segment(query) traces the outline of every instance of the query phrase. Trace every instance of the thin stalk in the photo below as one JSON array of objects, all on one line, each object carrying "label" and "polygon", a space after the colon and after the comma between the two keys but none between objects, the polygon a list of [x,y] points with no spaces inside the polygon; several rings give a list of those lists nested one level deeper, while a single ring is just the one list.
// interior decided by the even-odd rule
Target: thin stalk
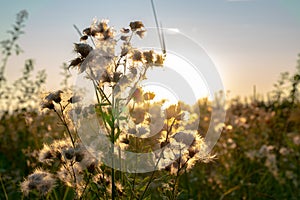
[{"label": "thin stalk", "polygon": [[[112,200],[114,200],[116,196],[115,183],[115,177],[114,160],[114,150],[115,134],[115,121],[114,112],[115,104],[114,97],[114,93],[112,92],[112,111],[111,116],[112,120],[111,135],[111,156],[112,166],[111,170],[112,184],[112,190],[111,188],[112,196]],[[112,87],[112,91],[114,89],[114,87]]]},{"label": "thin stalk", "polygon": [[169,135],[172,130],[174,124],[176,120],[175,118],[174,118],[169,128],[168,125],[168,121],[167,124],[167,133],[165,142],[167,142]]},{"label": "thin stalk", "polygon": [[[83,36],[81,32],[78,27],[74,24],[73,25],[74,28],[80,36],[81,38]],[[91,40],[94,47],[96,47],[95,43],[92,37],[90,35],[89,37]]]},{"label": "thin stalk", "polygon": [[139,81],[136,81],[131,89],[131,90],[126,103],[125,105],[129,105],[128,104],[132,98],[132,96],[134,93],[138,83],[139,83],[142,78],[143,77],[144,77],[148,69],[148,67],[147,65],[143,73],[144,74],[141,74],[138,80]]},{"label": "thin stalk", "polygon": [[[90,75],[90,74],[86,72],[87,76],[91,79],[93,84],[97,91],[99,91],[100,94],[102,98],[104,98],[110,105],[111,103],[109,99],[106,95],[102,88],[98,87],[99,86],[99,82],[98,82],[92,78],[92,75],[94,74]],[[92,71],[90,68],[91,73],[94,73]],[[97,97],[98,99],[98,96]]]},{"label": "thin stalk", "polygon": [[0,175],[0,180],[3,192],[4,192],[5,198],[7,200],[8,200],[8,196],[5,188],[4,183],[3,184],[1,173]]},{"label": "thin stalk", "polygon": [[[77,181],[75,171],[73,165],[75,163],[71,162],[71,166],[70,164],[72,171],[69,170],[68,167],[67,168],[65,164],[63,164],[63,166],[70,174],[71,172],[74,178],[74,186],[75,192],[77,189]],[[77,192],[76,191],[76,196],[77,196]]]},{"label": "thin stalk", "polygon": [[56,110],[55,108],[54,111],[58,116],[61,121],[66,128],[68,134],[71,140],[73,148],[75,148],[75,143],[70,130],[68,126],[65,118],[63,112],[63,108],[61,104],[62,103],[59,103],[61,110],[61,117],[60,115]]},{"label": "thin stalk", "polygon": [[186,168],[184,173],[185,175],[185,185],[187,186],[188,198],[189,199],[191,195],[190,192],[191,194],[190,189],[190,187],[188,174],[186,170]]},{"label": "thin stalk", "polygon": [[[161,159],[163,155],[164,151],[164,149],[163,149],[157,162],[156,163],[155,167],[147,184],[145,190],[144,190],[140,199],[142,200],[144,197],[144,196],[150,185],[153,180],[155,172],[159,163],[159,162]],[[172,127],[175,121],[175,119],[174,119],[170,127],[167,131],[166,142],[168,139],[169,133],[172,129]]]},{"label": "thin stalk", "polygon": [[175,199],[175,195],[177,187],[177,183],[180,173],[181,170],[184,169],[187,163],[190,159],[191,158],[187,158],[187,159],[180,168],[180,161],[179,159],[177,171],[174,183],[172,190],[172,195],[173,199]]},{"label": "thin stalk", "polygon": [[85,192],[87,188],[91,178],[91,174],[89,174],[88,179],[86,183],[82,193],[79,199],[80,200],[82,199]]},{"label": "thin stalk", "polygon": [[172,198],[175,199],[175,194],[176,190],[177,182],[179,176],[180,168],[180,159],[178,163],[177,161],[178,164],[176,176],[174,182],[174,184],[172,190]]},{"label": "thin stalk", "polygon": [[56,200],[60,200],[59,199],[57,195],[56,190],[53,190],[53,193]]},{"label": "thin stalk", "polygon": [[111,189],[112,195],[112,200],[116,199],[115,198],[115,194],[116,196],[115,191],[115,177],[114,162],[113,157],[114,149],[114,145],[115,144],[111,143],[112,159],[112,166],[111,170],[112,184],[112,191]]},{"label": "thin stalk", "polygon": [[63,197],[63,200],[66,200],[69,192],[69,187],[67,187]]},{"label": "thin stalk", "polygon": [[158,21],[158,19],[155,7],[154,2],[155,1],[151,0],[151,4],[155,20],[155,21],[157,28],[158,35],[160,44],[162,49],[163,49],[163,45],[162,40],[161,33]]},{"label": "thin stalk", "polygon": [[142,194],[140,199],[142,200],[143,199],[145,194],[149,187],[154,177],[154,175],[156,171],[156,169],[160,160],[162,157],[162,152],[155,166],[155,169],[154,169],[148,182],[145,189]]}]

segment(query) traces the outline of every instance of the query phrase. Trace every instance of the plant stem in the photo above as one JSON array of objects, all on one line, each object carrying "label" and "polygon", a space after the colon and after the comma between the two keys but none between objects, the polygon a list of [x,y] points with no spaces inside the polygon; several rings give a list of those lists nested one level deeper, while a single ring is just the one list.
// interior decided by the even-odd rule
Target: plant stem
[{"label": "plant stem", "polygon": [[[144,196],[153,179],[154,175],[155,172],[159,163],[159,162],[163,155],[164,151],[164,149],[163,149],[157,162],[153,171],[149,180],[143,193],[140,199],[143,199]],[[169,141],[168,140],[169,134],[172,130],[172,128],[175,122],[175,118],[172,122],[172,123],[170,127],[167,131],[166,139],[165,142]],[[168,122],[167,123],[168,125]]]},{"label": "plant stem", "polygon": [[[112,184],[112,200],[114,200],[116,195],[115,186],[115,177],[114,160],[114,150],[115,134],[115,119],[114,114],[115,104],[114,97],[114,93],[112,92],[112,103],[111,116],[112,120],[111,127],[111,154],[112,164],[111,168]],[[112,87],[112,91],[113,91],[114,87]]]},{"label": "plant stem", "polygon": [[80,200],[82,199],[85,192],[87,188],[91,178],[91,174],[89,174],[88,179],[86,183],[83,191],[79,199]]},{"label": "plant stem", "polygon": [[3,192],[4,192],[5,198],[7,200],[8,200],[8,196],[3,182],[2,180],[1,173],[0,176],[0,180]]},{"label": "plant stem", "polygon": [[64,110],[61,104],[62,103],[59,103],[61,111],[61,117],[60,114],[54,109],[55,114],[56,112],[59,118],[62,122],[63,124],[66,128],[68,134],[71,140],[73,147],[74,149],[75,147],[75,143],[69,128],[67,124],[66,120],[63,113]]}]

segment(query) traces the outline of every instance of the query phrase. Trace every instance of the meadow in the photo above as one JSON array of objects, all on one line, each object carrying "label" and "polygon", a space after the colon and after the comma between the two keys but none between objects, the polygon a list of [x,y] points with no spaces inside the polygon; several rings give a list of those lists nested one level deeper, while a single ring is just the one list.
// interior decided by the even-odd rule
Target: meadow
[{"label": "meadow", "polygon": [[[193,105],[187,105],[182,102],[166,108],[161,130],[155,136],[145,140],[142,135],[152,131],[151,126],[155,119],[148,116],[160,115],[161,110],[157,111],[162,102],[152,102],[155,93],[146,92],[132,84],[145,77],[147,68],[162,67],[165,52],[143,51],[131,46],[130,41],[132,37],[143,37],[145,30],[142,22],[136,21],[130,23],[128,28],[122,29],[120,41],[121,50],[112,63],[108,58],[115,44],[110,43],[115,37],[107,21],[98,21],[83,31],[80,40],[74,47],[77,56],[71,63],[62,65],[61,89],[50,92],[43,91],[47,76],[46,71],[36,72],[37,76],[33,78],[34,66],[32,60],[25,61],[23,75],[12,83],[5,77],[5,69],[7,61],[12,55],[21,53],[17,40],[22,36],[27,14],[24,10],[18,14],[17,19],[10,34],[11,38],[1,42],[2,54],[0,84],[1,109],[0,118],[0,199],[296,199],[300,199],[300,110],[299,93],[300,71],[300,55],[293,75],[286,72],[279,75],[279,79],[274,85],[274,90],[267,95],[232,98],[224,102],[217,99],[213,102],[206,98],[200,99]],[[101,125],[106,131],[108,140],[119,148],[102,145],[85,147],[83,143],[84,138],[79,138],[79,130],[69,116],[71,110],[87,119],[92,114],[96,114]],[[125,159],[118,151],[125,150],[147,152],[162,148],[166,146],[174,147],[171,152],[163,152],[153,156],[157,161],[144,167],[154,166],[154,170],[143,173],[133,173],[114,166],[125,164]],[[87,74],[87,79],[93,83],[98,101],[94,105],[87,107],[77,110],[76,103],[80,102],[80,97],[74,95],[68,82],[69,76],[68,69]],[[217,128],[222,130],[221,136],[210,154],[206,154],[204,138],[209,127],[213,109],[220,110],[225,109],[226,115],[225,122],[220,123]],[[89,64],[91,52],[105,54],[105,72],[100,68],[90,69]],[[109,158],[96,159],[86,150],[90,147],[99,152],[109,152]],[[176,157],[170,165],[160,167],[162,160],[171,160]],[[190,117],[189,121],[184,121],[183,113],[188,113]],[[129,111],[123,115],[123,106],[129,106]],[[91,40],[96,46],[89,45],[86,40]],[[185,139],[190,137],[193,138],[188,145]],[[120,91],[129,91],[124,97]],[[95,140],[91,135],[86,141]],[[99,52],[97,40],[102,48]],[[111,158],[113,166],[108,165]],[[121,126],[125,123],[131,127]],[[135,135],[141,136],[138,140]],[[145,128],[149,124],[150,129]]]}]

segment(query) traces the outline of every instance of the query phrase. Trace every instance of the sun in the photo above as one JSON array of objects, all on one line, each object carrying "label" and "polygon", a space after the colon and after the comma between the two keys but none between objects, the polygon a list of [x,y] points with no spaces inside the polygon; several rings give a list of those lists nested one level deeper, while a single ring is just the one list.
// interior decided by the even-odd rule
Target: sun
[{"label": "sun", "polygon": [[200,98],[206,97],[210,96],[208,88],[205,80],[201,72],[190,62],[184,58],[171,52],[172,53],[168,52],[166,59],[162,68],[154,68],[148,71],[147,78],[143,83],[144,90],[147,91],[153,92],[157,95],[154,100],[158,101],[164,99],[166,100],[166,105],[175,104],[179,101],[192,105]]}]

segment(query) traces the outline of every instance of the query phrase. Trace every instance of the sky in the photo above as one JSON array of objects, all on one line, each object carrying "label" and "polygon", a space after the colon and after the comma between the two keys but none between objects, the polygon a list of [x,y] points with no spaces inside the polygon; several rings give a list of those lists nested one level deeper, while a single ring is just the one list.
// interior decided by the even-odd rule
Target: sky
[{"label": "sky", "polygon": [[[298,53],[300,53],[300,0],[189,0],[185,1],[179,0],[155,0],[158,17],[164,28],[171,28],[180,32],[181,36],[185,36],[202,48],[214,64],[226,90],[230,91],[232,97],[238,95],[243,96],[252,95],[253,85],[256,85],[257,93],[264,94],[273,89],[273,85],[279,77],[280,73],[285,71],[294,72]],[[41,0],[37,1],[31,0],[1,0],[0,15],[0,41],[8,37],[6,32],[14,21],[16,13],[25,8],[29,13],[29,18],[26,23],[25,33],[19,42],[24,52],[21,56],[15,57],[9,61],[6,75],[13,80],[20,75],[25,59],[31,58],[35,59],[35,66],[37,70],[46,69],[48,76],[47,89],[59,88],[60,68],[63,62],[68,62],[76,56],[73,51],[73,43],[78,41],[78,35],[73,27],[74,23],[81,29],[88,27],[91,23],[93,18],[104,19],[109,19],[112,26],[117,30],[128,25],[130,21],[142,20],[146,27],[154,27],[155,23],[152,11],[150,0],[112,0],[108,1],[98,0],[83,1],[75,0]],[[180,42],[177,47],[186,51],[181,54],[188,55],[194,51]],[[167,40],[167,49],[178,42],[176,38]]]}]

